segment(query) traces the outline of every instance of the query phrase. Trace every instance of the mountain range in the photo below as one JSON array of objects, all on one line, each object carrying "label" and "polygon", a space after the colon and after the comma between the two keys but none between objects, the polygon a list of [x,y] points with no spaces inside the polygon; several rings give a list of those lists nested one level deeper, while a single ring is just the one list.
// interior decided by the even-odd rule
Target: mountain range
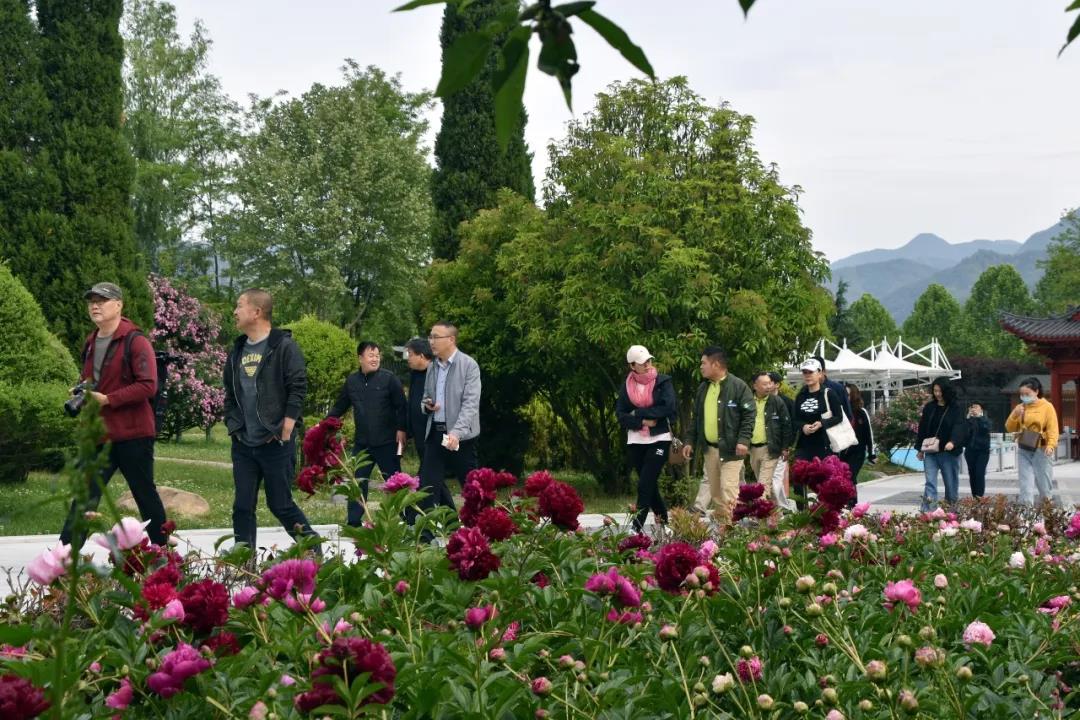
[{"label": "mountain range", "polygon": [[831,264],[832,276],[829,287],[834,293],[841,280],[848,282],[847,299],[850,304],[866,293],[873,295],[885,306],[899,325],[911,314],[915,302],[930,284],[937,283],[947,288],[961,304],[966,300],[974,283],[987,267],[1006,263],[1014,266],[1032,291],[1043,273],[1037,262],[1045,258],[1047,248],[1055,237],[1067,228],[1060,220],[1055,225],[1035,233],[1024,241],[980,239],[954,244],[933,233],[920,233],[900,248],[867,250],[841,259]]}]

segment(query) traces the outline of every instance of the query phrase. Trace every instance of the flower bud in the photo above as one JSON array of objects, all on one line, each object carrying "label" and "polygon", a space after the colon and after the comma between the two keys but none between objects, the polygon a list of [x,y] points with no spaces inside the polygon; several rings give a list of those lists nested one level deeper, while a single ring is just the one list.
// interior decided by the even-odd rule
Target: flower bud
[{"label": "flower bud", "polygon": [[559,658],[558,662],[558,666],[565,669],[574,666],[574,658],[567,654],[565,654]]},{"label": "flower bud", "polygon": [[584,671],[586,666],[584,662],[580,660],[574,661],[573,670],[576,672],[580,673]]},{"label": "flower bud", "polygon": [[971,680],[973,676],[973,672],[971,668],[965,665],[958,668],[956,672],[956,677],[960,680],[966,682]]},{"label": "flower bud", "polygon": [[500,663],[506,661],[506,655],[505,648],[497,647],[493,648],[489,651],[489,660]]},{"label": "flower bud", "polygon": [[748,645],[742,645],[739,650],[739,655],[743,658],[748,659],[754,656],[755,653],[752,647]]},{"label": "flower bud", "polygon": [[933,641],[936,637],[936,632],[934,628],[930,626],[923,626],[919,631],[919,637],[926,641]]},{"label": "flower bud", "polygon": [[580,683],[584,684],[588,682],[588,677],[586,673],[583,672],[576,675],[576,680]]},{"label": "flower bud", "polygon": [[887,666],[883,661],[877,660],[873,660],[866,664],[866,674],[869,679],[876,681],[885,679],[887,675]]},{"label": "flower bud", "polygon": [[698,693],[692,697],[692,701],[695,707],[702,707],[709,701],[706,695]]},{"label": "flower bud", "polygon": [[696,693],[702,693],[706,691],[706,686],[701,682],[699,681],[694,684],[693,689]]},{"label": "flower bud", "polygon": [[531,687],[533,693],[539,696],[543,696],[548,694],[551,692],[553,685],[550,680],[542,676],[533,680]]},{"label": "flower bud", "polygon": [[787,597],[781,597],[778,602],[778,606],[783,609],[787,609],[791,607],[793,603],[791,599]]},{"label": "flower bud", "polygon": [[838,694],[835,688],[828,687],[823,690],[821,694],[824,701],[831,705],[836,705],[839,699]]},{"label": "flower bud", "polygon": [[805,714],[809,712],[809,707],[806,702],[801,701],[795,701],[792,706],[794,711],[799,714]]},{"label": "flower bud", "polygon": [[272,699],[277,697],[277,691],[275,687],[271,687],[266,690],[266,695]]},{"label": "flower bud", "polygon": [[899,695],[899,701],[902,708],[909,712],[913,712],[918,709],[918,701],[914,693],[909,690],[902,690]]},{"label": "flower bud", "polygon": [[659,635],[660,639],[665,640],[675,640],[678,636],[678,630],[676,626],[671,624],[665,624],[660,628]]},{"label": "flower bud", "polygon": [[909,635],[901,634],[896,637],[896,643],[903,647],[909,647],[913,645],[912,639]]},{"label": "flower bud", "polygon": [[825,595],[831,596],[835,596],[838,590],[836,584],[832,582],[828,582],[823,585],[822,590]]},{"label": "flower bud", "polygon": [[858,708],[864,712],[868,712],[873,710],[873,703],[868,699],[864,699],[859,702]]},{"label": "flower bud", "polygon": [[795,583],[796,590],[801,593],[807,593],[815,586],[816,582],[812,576],[807,575],[798,577]]},{"label": "flower bud", "polygon": [[699,659],[699,663],[704,667],[709,667],[712,661],[706,656],[701,656]]},{"label": "flower bud", "polygon": [[728,691],[734,687],[735,681],[733,676],[730,672],[722,674],[719,674],[714,677],[711,684],[712,691],[716,694],[722,694]]},{"label": "flower bud", "polygon": [[811,617],[820,617],[823,613],[823,609],[821,605],[815,602],[807,605],[805,609],[806,614]]},{"label": "flower bud", "polygon": [[770,695],[766,694],[758,695],[757,702],[758,706],[762,709],[767,711],[771,709],[774,705],[774,700]]}]

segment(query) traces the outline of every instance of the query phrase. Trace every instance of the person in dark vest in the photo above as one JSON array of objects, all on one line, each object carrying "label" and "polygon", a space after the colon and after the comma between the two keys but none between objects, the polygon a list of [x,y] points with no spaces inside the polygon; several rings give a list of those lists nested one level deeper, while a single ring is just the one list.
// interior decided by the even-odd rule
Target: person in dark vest
[{"label": "person in dark vest", "polygon": [[[385,479],[400,471],[400,459],[406,440],[407,413],[405,396],[401,382],[394,373],[381,367],[381,350],[375,342],[361,341],[357,348],[359,370],[349,375],[328,415],[332,417],[341,417],[351,409],[355,426],[355,434],[352,452],[356,456],[363,454],[367,459],[356,471],[365,502],[368,495],[370,475],[376,463]],[[347,506],[347,523],[356,528],[361,525],[365,507],[359,501],[349,500]]]},{"label": "person in dark vest", "polygon": [[247,544],[253,551],[256,546],[256,509],[260,485],[264,485],[268,508],[291,536],[316,535],[302,510],[296,505],[291,492],[296,460],[295,427],[300,418],[307,389],[306,365],[302,352],[289,332],[272,327],[272,296],[264,290],[252,288],[239,295],[233,314],[237,329],[241,331],[226,359],[222,378],[225,392],[224,419],[232,443],[231,454],[234,484],[233,525],[235,542]]},{"label": "person in dark vest", "polygon": [[[166,513],[154,481],[155,416],[151,402],[157,391],[157,368],[153,346],[132,321],[123,316],[123,292],[114,284],[101,281],[84,293],[89,315],[96,328],[86,339],[79,382],[92,381],[95,389],[85,391],[97,401],[110,445],[108,463],[103,469],[99,482],[91,482],[86,503],[81,507],[73,500],[59,539],[77,551],[85,541],[85,532],[74,533],[77,514],[97,509],[104,487],[118,469],[123,474],[143,519],[149,521],[146,530],[151,542],[160,545],[166,541],[161,527],[166,521]],[[136,334],[130,339],[129,352],[125,355],[124,348],[128,334]]]}]

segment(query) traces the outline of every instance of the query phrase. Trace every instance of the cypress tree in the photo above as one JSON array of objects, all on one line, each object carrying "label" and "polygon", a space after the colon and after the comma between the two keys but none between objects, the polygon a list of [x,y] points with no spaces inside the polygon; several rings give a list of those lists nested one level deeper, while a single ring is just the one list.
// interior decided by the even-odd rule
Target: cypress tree
[{"label": "cypress tree", "polygon": [[40,0],[36,3],[40,37],[41,79],[50,108],[41,136],[58,192],[34,222],[34,234],[12,249],[12,268],[38,300],[54,332],[72,349],[78,351],[89,326],[81,294],[96,281],[112,281],[125,291],[125,314],[146,327],[152,322],[152,305],[141,258],[136,249],[130,200],[134,164],[121,134],[123,48],[119,27],[123,0],[96,0],[90,3],[67,0]]},{"label": "cypress tree", "polygon": [[[436,169],[432,179],[432,198],[435,210],[435,224],[432,237],[435,258],[454,260],[459,248],[458,228],[461,222],[473,218],[479,210],[496,206],[498,190],[508,188],[533,201],[535,192],[531,169],[531,158],[524,137],[527,115],[522,107],[519,121],[505,150],[500,147],[496,137],[491,76],[499,67],[502,38],[497,38],[483,69],[470,85],[445,99],[441,126],[435,142]],[[517,378],[485,372],[480,406],[484,439],[479,446],[481,464],[521,472],[529,437],[529,424],[517,411],[530,398],[526,385]],[[476,0],[461,10],[453,3],[446,3],[440,41],[444,52],[462,34],[481,29],[500,13],[517,10],[518,0]],[[470,348],[478,352],[478,359],[483,363],[484,349]]]},{"label": "cypress tree", "polygon": [[[524,108],[505,152],[496,140],[491,79],[499,65],[502,42],[497,39],[482,70],[469,86],[445,99],[441,126],[435,142],[436,169],[432,181],[432,195],[436,216],[433,238],[433,250],[436,258],[452,260],[457,254],[459,241],[457,231],[460,223],[473,217],[479,209],[494,207],[498,189],[508,188],[533,201],[535,192],[531,169],[531,155],[523,138],[527,118]],[[443,53],[462,34],[480,30],[500,13],[518,6],[517,0],[476,0],[460,11],[455,3],[446,3],[441,34]]]}]

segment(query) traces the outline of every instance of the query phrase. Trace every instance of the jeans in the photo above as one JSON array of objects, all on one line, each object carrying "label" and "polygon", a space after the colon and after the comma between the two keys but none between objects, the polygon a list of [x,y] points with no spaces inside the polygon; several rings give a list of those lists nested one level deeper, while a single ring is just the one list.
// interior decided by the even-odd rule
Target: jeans
[{"label": "jeans", "polygon": [[1040,501],[1053,498],[1052,459],[1046,456],[1043,447],[1035,450],[1027,450],[1017,447],[1017,458],[1019,482],[1019,501],[1024,504],[1035,505],[1034,495],[1037,489]]},{"label": "jeans", "polygon": [[[356,476],[359,482],[365,502],[368,496],[370,475],[376,463],[385,480],[395,473],[400,472],[400,457],[396,453],[397,447],[396,443],[371,447],[353,447],[353,455],[359,455],[362,451],[367,454],[368,461],[357,469]],[[358,527],[362,524],[364,512],[364,506],[359,502],[350,499],[347,504],[347,522],[349,526]]]},{"label": "jeans", "polygon": [[79,509],[73,500],[59,539],[64,544],[70,543],[76,551],[85,543],[85,532],[73,537],[72,526],[78,513],[96,510],[100,501],[102,490],[118,469],[123,474],[143,520],[151,520],[146,529],[152,543],[162,545],[166,542],[160,526],[166,521],[166,513],[153,479],[154,438],[139,438],[129,440],[113,442],[109,451],[109,460],[100,477],[100,484],[91,481],[86,505]]},{"label": "jeans", "polygon": [[985,483],[986,473],[989,457],[989,450],[965,450],[965,456],[969,477],[971,492],[973,497],[983,497],[985,493]]},{"label": "jeans", "polygon": [[925,486],[921,510],[925,512],[938,502],[937,484],[937,476],[940,471],[945,489],[945,500],[949,503],[954,503],[958,501],[959,465],[959,456],[946,452],[924,454]]},{"label": "jeans", "polygon": [[637,512],[632,520],[635,532],[641,532],[650,510],[654,513],[655,522],[666,524],[668,518],[667,508],[659,490],[659,477],[667,463],[671,444],[670,440],[647,444],[631,444],[627,446],[628,464],[638,472]]},{"label": "jeans", "polygon": [[254,447],[246,445],[234,438],[231,451],[235,494],[233,509],[233,526],[235,543],[245,543],[254,550],[256,546],[256,509],[260,484],[265,483],[267,506],[294,540],[298,534],[312,536],[316,535],[302,510],[296,504],[292,497],[291,488],[295,467],[295,438],[284,444],[275,441]]}]

